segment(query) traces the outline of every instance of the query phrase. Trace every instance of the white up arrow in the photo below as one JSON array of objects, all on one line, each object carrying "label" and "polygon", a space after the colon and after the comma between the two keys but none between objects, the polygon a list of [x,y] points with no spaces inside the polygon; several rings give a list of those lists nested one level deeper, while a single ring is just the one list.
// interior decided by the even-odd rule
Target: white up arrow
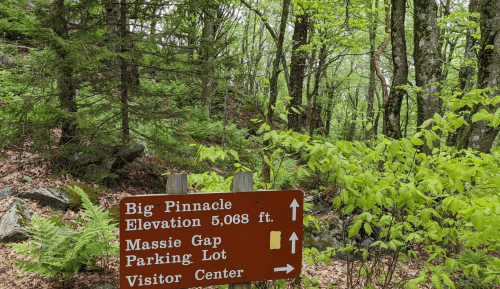
[{"label": "white up arrow", "polygon": [[296,221],[296,210],[299,206],[298,202],[294,199],[290,206],[293,210],[292,215],[292,221]]},{"label": "white up arrow", "polygon": [[282,267],[274,268],[274,272],[286,271],[287,274],[295,269],[293,268],[295,267],[290,266],[292,265],[287,264],[287,267]]},{"label": "white up arrow", "polygon": [[295,254],[295,246],[296,242],[298,239],[298,238],[294,231],[289,239],[289,241],[292,241],[292,246],[291,253],[294,254]]}]

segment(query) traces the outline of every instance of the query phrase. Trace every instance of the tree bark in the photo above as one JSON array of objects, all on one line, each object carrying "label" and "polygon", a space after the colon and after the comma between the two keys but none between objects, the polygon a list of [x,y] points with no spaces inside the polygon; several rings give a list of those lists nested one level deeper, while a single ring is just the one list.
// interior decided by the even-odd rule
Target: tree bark
[{"label": "tree bark", "polygon": [[216,16],[212,15],[215,9],[211,9],[207,8],[204,14],[203,19],[202,37],[200,45],[202,52],[202,58],[203,62],[201,72],[202,70],[201,81],[202,81],[201,88],[201,96],[204,103],[207,115],[210,117],[211,103],[211,95],[213,88],[213,82],[214,68],[212,63],[214,59],[214,49],[213,49],[215,33],[214,28],[215,28],[214,17]]},{"label": "tree bark", "polygon": [[[274,119],[274,115],[273,106],[275,106],[278,94],[278,81],[280,62],[283,56],[283,46],[286,29],[287,19],[288,21],[289,8],[291,0],[283,0],[282,13],[280,23],[279,34],[277,38],[276,46],[277,48],[275,57],[273,61],[272,75],[271,76],[269,85],[270,89],[270,93],[269,100],[267,108],[267,117],[266,121],[272,130],[273,129]],[[270,182],[270,168],[267,163],[263,161],[263,178],[266,183]],[[264,156],[270,157],[270,152],[266,148],[263,152]]]},{"label": "tree bark", "polygon": [[327,55],[327,49],[326,45],[323,45],[320,50],[319,55],[319,60],[318,65],[316,69],[314,82],[314,86],[312,94],[312,108],[311,115],[310,132],[310,136],[312,137],[316,129],[323,128],[321,131],[324,136],[326,131],[324,128],[322,121],[321,116],[323,109],[322,103],[318,100],[319,92],[319,86],[322,79],[324,75],[326,67],[325,63]]},{"label": "tree bark", "polygon": [[[291,99],[289,107],[288,123],[290,128],[295,131],[300,132],[303,124],[302,119],[302,99],[304,76],[304,72],[306,64],[306,58],[307,52],[300,50],[300,46],[307,44],[308,20],[308,16],[306,12],[303,12],[302,16],[297,13],[295,22],[294,33],[292,39],[293,43],[292,48],[292,52],[290,68],[290,82],[291,92],[290,90]],[[295,111],[301,112],[299,114]]]},{"label": "tree bark", "polygon": [[[442,70],[440,61],[439,40],[439,30],[437,26],[437,5],[435,0],[414,0],[414,59],[415,67],[416,85],[423,90],[417,93],[417,125],[420,126],[424,121],[433,117],[435,113],[442,115],[442,101],[439,96],[440,90],[439,82],[441,77]],[[425,144],[422,148],[424,153],[429,154],[432,152]],[[438,145],[438,141],[435,141],[434,147]]]},{"label": "tree bark", "polygon": [[[476,52],[473,48],[476,44],[476,39],[472,36],[475,32],[477,28],[470,28],[466,33],[466,43],[464,49],[464,60],[459,71],[459,87],[462,92],[460,99],[473,88],[474,82],[472,81],[476,73],[476,69],[472,64],[477,56]],[[458,149],[464,148],[469,146],[468,138],[463,138],[461,145],[459,142],[461,138],[466,132],[468,127],[464,125],[458,129],[455,133],[450,133],[447,139],[446,144],[449,146],[454,146]],[[479,13],[479,5],[478,0],[471,0],[469,4],[469,21],[478,21],[480,20],[473,16],[473,13]],[[470,109],[467,105],[457,111],[457,114],[463,114],[470,124]]]},{"label": "tree bark", "polygon": [[403,98],[405,95],[405,90],[397,87],[407,84],[408,73],[407,56],[405,34],[405,22],[406,0],[392,0],[391,27],[392,59],[394,67],[394,70],[390,94],[384,105],[384,114],[383,118],[384,124],[384,135],[390,138],[396,139],[400,139],[402,136],[400,125],[400,114]]},{"label": "tree bark", "polygon": [[[481,47],[478,53],[478,74],[477,87],[480,89],[490,88],[493,90],[487,95],[491,98],[498,94],[498,88],[500,84],[500,2],[496,0],[480,0],[480,11]],[[489,126],[489,122],[480,121],[473,124],[469,139],[469,147],[488,154],[500,129],[497,125],[496,127]],[[481,105],[474,111],[478,111],[485,109],[490,113],[494,113],[500,106],[498,105]]]},{"label": "tree bark", "polygon": [[[379,63],[380,56],[385,48],[386,48],[388,44],[389,38],[386,38],[379,46],[376,52],[374,63],[376,74],[379,79],[381,83],[382,89],[382,95],[384,102],[387,100],[388,96],[388,90],[386,80],[384,76],[382,74]],[[384,1],[386,20],[385,33],[388,34],[390,30],[390,12],[388,2],[389,1],[385,0]]]},{"label": "tree bark", "polygon": [[[130,140],[129,114],[128,107],[130,79],[131,79],[128,69],[129,65],[128,60],[124,56],[120,56],[120,71],[121,91],[120,95],[122,108],[121,109],[122,133],[122,142],[125,144],[129,142]],[[123,54],[127,52],[128,36],[128,32],[127,5],[127,0],[121,0],[120,5],[120,35],[122,44],[121,45],[121,53]]]},{"label": "tree bark", "polygon": [[[369,77],[369,82],[367,92],[367,122],[373,125],[374,109],[374,98],[376,86],[375,80],[375,76],[376,71],[375,66],[376,50],[375,46],[377,25],[377,18],[374,14],[376,12],[370,12],[371,23],[370,23],[368,28],[369,30],[370,52]],[[372,139],[374,129],[372,129],[365,131],[365,139],[368,140]],[[376,9],[376,4],[372,9]]]},{"label": "tree bark", "polygon": [[[69,143],[77,143],[77,125],[75,117],[77,112],[76,93],[77,86],[75,77],[74,76],[74,64],[70,58],[71,50],[65,44],[61,45],[58,41],[55,41],[56,51],[57,56],[60,60],[58,67],[58,73],[57,82],[59,101],[61,108],[66,114],[62,118],[62,130],[61,137],[59,141],[60,145],[65,145]],[[67,8],[63,0],[55,0],[51,2],[52,16],[51,22],[54,33],[64,41],[69,38],[69,25],[66,13]]]}]

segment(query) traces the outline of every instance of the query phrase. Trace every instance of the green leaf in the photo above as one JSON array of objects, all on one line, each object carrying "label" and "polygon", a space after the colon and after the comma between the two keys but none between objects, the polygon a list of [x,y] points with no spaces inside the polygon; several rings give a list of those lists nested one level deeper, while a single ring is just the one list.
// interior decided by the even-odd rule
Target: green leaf
[{"label": "green leaf", "polygon": [[499,174],[495,177],[494,181],[497,188],[498,189],[500,190],[500,174]]},{"label": "green leaf", "polygon": [[354,222],[354,223],[349,230],[349,238],[350,238],[358,234],[359,231],[363,222],[362,220],[358,220]]},{"label": "green leaf", "polygon": [[368,131],[371,129],[372,129],[373,126],[371,122],[368,122],[365,128],[367,132]]},{"label": "green leaf", "polygon": [[369,223],[367,222],[364,223],[364,228],[368,235],[372,235],[371,234],[373,231]]},{"label": "green leaf", "polygon": [[423,224],[427,224],[429,222],[431,213],[429,209],[425,208],[427,209],[423,209],[420,213],[420,216]]},{"label": "green leaf", "polygon": [[411,142],[415,145],[420,146],[418,145],[422,145],[425,143],[422,140],[416,137],[411,137]]},{"label": "green leaf", "polygon": [[382,153],[385,149],[385,143],[382,142],[380,143],[376,146],[375,151],[377,155],[381,155]]},{"label": "green leaf", "polygon": [[482,211],[480,210],[476,210],[473,214],[471,218],[471,221],[477,231],[479,232],[483,230],[486,224],[485,223],[485,217]]},{"label": "green leaf", "polygon": [[484,284],[491,283],[494,279],[495,281],[495,279],[497,275],[492,274],[492,275],[487,276],[482,282]]},{"label": "green leaf", "polygon": [[491,116],[487,110],[483,109],[482,110],[476,113],[472,116],[472,122],[474,123],[478,121],[485,120],[487,120],[489,116],[490,118]]},{"label": "green leaf", "polygon": [[455,285],[453,281],[449,279],[448,275],[444,273],[442,273],[441,276],[442,277],[445,284],[449,287],[453,289],[455,289]]},{"label": "green leaf", "polygon": [[442,289],[442,284],[440,279],[438,275],[434,274],[431,279],[432,284],[438,289]]}]

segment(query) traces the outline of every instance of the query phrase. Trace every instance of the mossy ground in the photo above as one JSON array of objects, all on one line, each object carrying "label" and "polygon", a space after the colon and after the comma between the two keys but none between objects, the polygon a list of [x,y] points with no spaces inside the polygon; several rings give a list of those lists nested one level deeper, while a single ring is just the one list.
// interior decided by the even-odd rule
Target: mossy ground
[{"label": "mossy ground", "polygon": [[81,208],[82,202],[81,197],[73,190],[71,188],[76,186],[82,189],[87,195],[92,203],[97,205],[99,204],[99,200],[98,195],[95,189],[91,186],[86,184],[80,183],[70,183],[63,187],[58,187],[57,189],[65,192],[68,194],[69,204],[69,209],[74,210],[72,211],[77,211]]},{"label": "mossy ground", "polygon": [[110,217],[117,223],[119,223],[119,204],[108,209],[109,213],[110,213]]},{"label": "mossy ground", "polygon": [[16,215],[20,217],[19,218],[17,221],[18,225],[21,227],[27,227],[29,223],[29,221],[26,216],[23,212],[26,208],[21,204],[17,204],[16,207]]}]

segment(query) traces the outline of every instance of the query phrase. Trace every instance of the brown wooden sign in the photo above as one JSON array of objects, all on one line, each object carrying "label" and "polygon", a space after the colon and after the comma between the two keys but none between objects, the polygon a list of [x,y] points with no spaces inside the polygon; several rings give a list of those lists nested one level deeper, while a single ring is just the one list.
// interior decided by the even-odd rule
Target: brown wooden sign
[{"label": "brown wooden sign", "polygon": [[248,282],[269,279],[293,278],[300,276],[302,254],[303,192],[296,190],[289,191],[270,191],[177,195],[152,195],[123,198],[120,203],[120,288],[179,288]]}]

